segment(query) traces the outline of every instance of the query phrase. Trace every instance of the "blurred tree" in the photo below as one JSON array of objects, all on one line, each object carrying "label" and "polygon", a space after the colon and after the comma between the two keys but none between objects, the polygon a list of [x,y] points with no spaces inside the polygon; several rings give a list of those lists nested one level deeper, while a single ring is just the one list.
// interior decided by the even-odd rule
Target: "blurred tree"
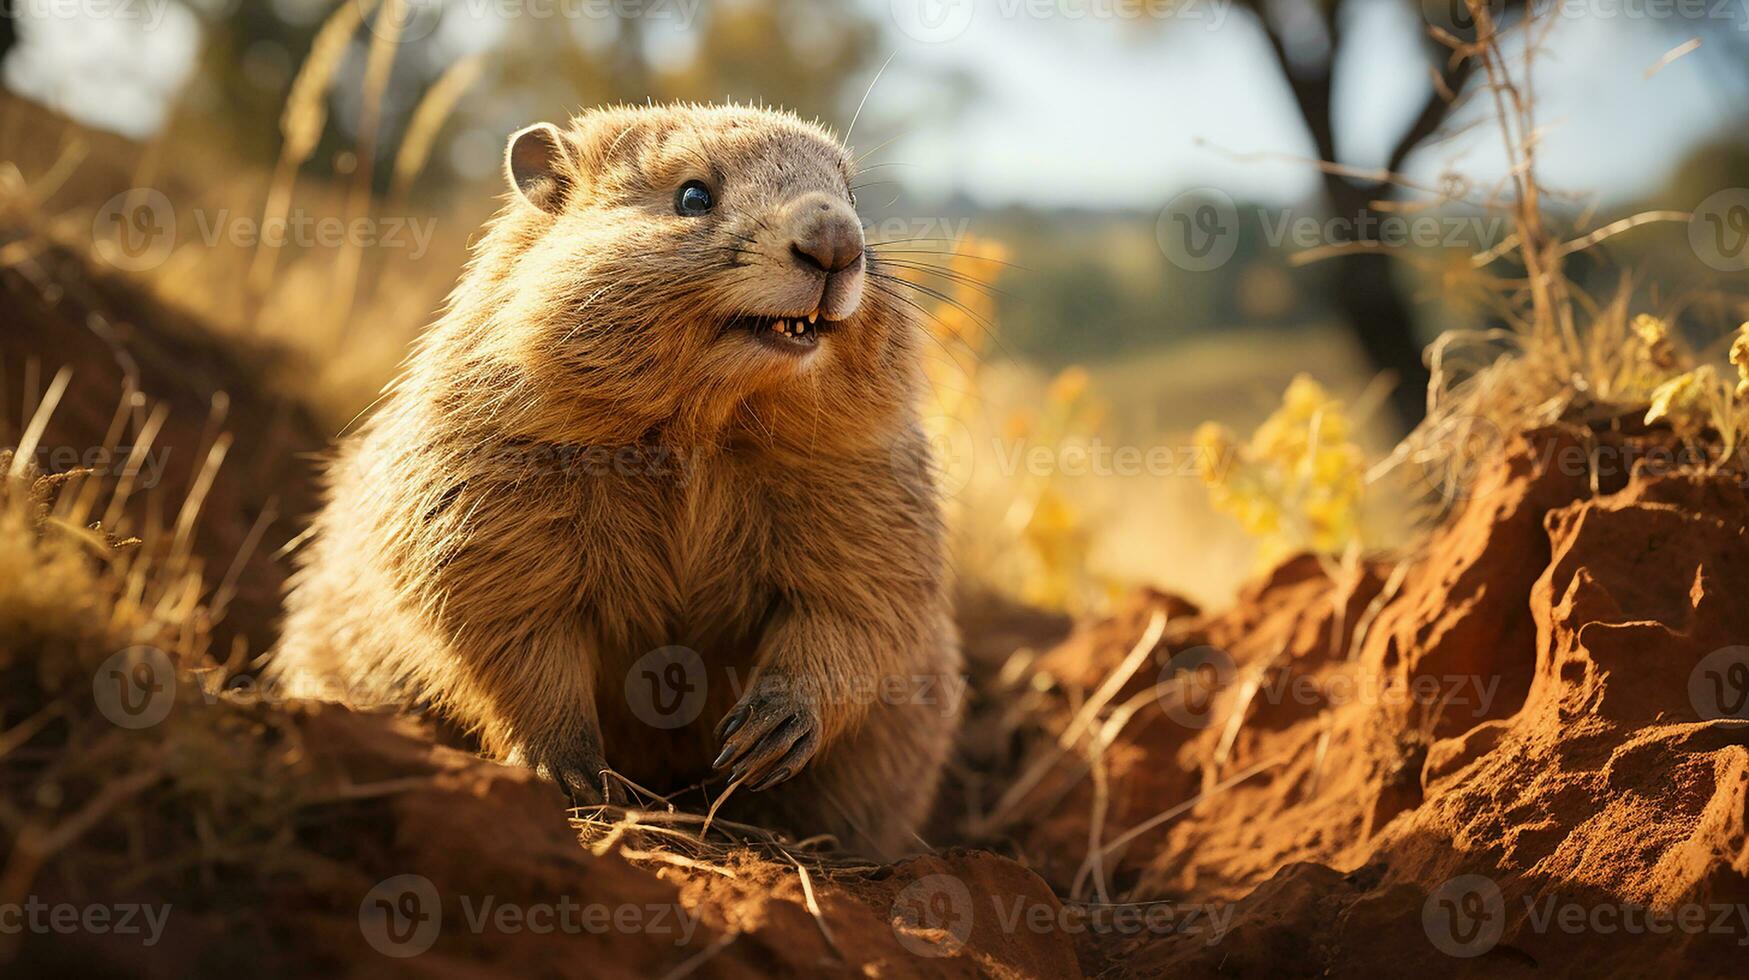
[{"label": "blurred tree", "polygon": [[[1412,307],[1385,251],[1349,253],[1332,260],[1329,301],[1350,324],[1377,369],[1394,374],[1393,405],[1402,424],[1413,427],[1423,416],[1430,375],[1423,358]],[[1361,0],[1239,0],[1256,16],[1321,160],[1340,164],[1332,84],[1339,59],[1348,54],[1343,26]],[[1419,110],[1392,143],[1383,170],[1398,174],[1412,152],[1440,130],[1457,96],[1476,70],[1473,60],[1451,61],[1449,50],[1423,33],[1431,75],[1436,79]],[[1396,187],[1388,180],[1366,180],[1327,171],[1321,177],[1327,207],[1361,232],[1376,228],[1383,211],[1375,205],[1393,198]],[[1442,8],[1448,1],[1454,11],[1463,11],[1463,0],[1438,0]],[[1452,22],[1467,23],[1467,11]]]},{"label": "blurred tree", "polygon": [[[1333,81],[1341,58],[1372,56],[1344,34],[1347,23],[1370,0],[1239,0],[1257,19],[1321,160],[1369,172],[1373,168],[1343,160],[1338,151],[1338,119],[1334,110]],[[1402,423],[1411,427],[1423,417],[1429,376],[1411,304],[1385,250],[1350,253],[1332,260],[1329,301],[1348,321],[1377,369],[1396,375],[1393,404]],[[1475,23],[1465,0],[1410,0],[1433,83],[1421,106],[1392,142],[1383,170],[1399,174],[1412,153],[1438,133],[1477,69],[1474,60],[1453,61],[1451,49],[1435,40],[1427,25],[1437,25],[1459,39],[1475,37]],[[1322,189],[1331,213],[1354,222],[1357,231],[1375,230],[1386,209],[1377,206],[1396,197],[1394,183],[1326,171],[1322,177]],[[1704,30],[1726,50],[1714,70],[1742,81],[1744,39],[1738,9],[1732,8],[1724,17],[1648,19],[1647,23],[1680,39]],[[1524,0],[1487,0],[1486,5],[1501,24],[1524,13]]]},{"label": "blurred tree", "polygon": [[[397,137],[421,95],[451,64],[470,51],[483,49],[487,60],[483,79],[462,98],[433,151],[428,189],[470,175],[452,169],[449,147],[456,140],[473,140],[476,157],[500,151],[483,145],[536,118],[561,120],[578,109],[614,102],[739,99],[786,106],[827,120],[847,117],[866,82],[879,32],[864,7],[853,0],[741,0],[697,6],[659,2],[517,8],[438,0],[418,3],[397,52],[377,147],[380,164],[394,155]],[[268,163],[279,151],[278,121],[289,81],[307,56],[319,25],[337,6],[327,0],[232,4],[210,22],[205,58],[179,125],[194,128],[242,157]],[[319,170],[355,146],[359,79],[370,34],[361,29],[331,87],[332,121],[310,166]]]}]

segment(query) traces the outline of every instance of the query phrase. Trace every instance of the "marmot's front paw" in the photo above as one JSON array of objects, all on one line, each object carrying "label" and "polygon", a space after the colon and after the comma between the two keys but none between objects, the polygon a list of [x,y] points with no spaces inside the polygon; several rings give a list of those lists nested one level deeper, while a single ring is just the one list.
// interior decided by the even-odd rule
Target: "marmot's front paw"
[{"label": "marmot's front paw", "polygon": [[619,804],[623,802],[621,792],[602,773],[609,768],[598,752],[572,749],[567,751],[552,751],[540,753],[524,750],[512,755],[511,761],[533,766],[541,776],[555,781],[565,793],[574,807],[599,806],[605,804]]},{"label": "marmot's front paw", "polygon": [[561,770],[545,770],[560,786],[566,793],[572,806],[577,807],[599,806],[613,801],[604,784],[608,782],[602,777],[599,770],[595,771],[559,769]]},{"label": "marmot's front paw", "polygon": [[763,683],[743,697],[718,726],[717,735],[724,747],[713,765],[718,770],[732,765],[731,783],[746,777],[753,791],[762,790],[791,778],[803,768],[820,747],[822,726],[817,705],[797,692],[791,684]]}]

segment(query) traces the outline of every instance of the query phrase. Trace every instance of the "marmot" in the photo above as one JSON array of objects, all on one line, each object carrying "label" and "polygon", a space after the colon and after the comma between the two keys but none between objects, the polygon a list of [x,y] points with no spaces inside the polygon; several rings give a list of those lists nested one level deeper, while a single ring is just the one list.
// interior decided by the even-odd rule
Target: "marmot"
[{"label": "marmot", "polygon": [[486,228],[457,287],[369,419],[347,439],[328,469],[325,501],[290,587],[284,635],[266,677],[289,692],[431,708],[474,734],[487,754],[540,769],[584,802],[613,796],[606,768],[658,793],[743,782],[722,812],[805,835],[834,833],[846,846],[889,857],[915,845],[951,745],[963,683],[928,445],[918,423],[920,321],[864,235],[854,206],[852,158],[831,134],[790,114],[755,107],[678,105],[604,108],[516,132],[506,151],[507,203]]}]

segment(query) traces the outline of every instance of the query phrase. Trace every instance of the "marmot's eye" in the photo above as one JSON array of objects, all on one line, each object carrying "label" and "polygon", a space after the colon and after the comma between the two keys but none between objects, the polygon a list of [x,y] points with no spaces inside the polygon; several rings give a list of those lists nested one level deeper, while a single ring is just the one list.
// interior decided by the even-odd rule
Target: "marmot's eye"
[{"label": "marmot's eye", "polygon": [[682,184],[677,193],[675,207],[677,213],[684,216],[699,216],[709,212],[714,205],[714,199],[708,187],[701,181],[693,180]]}]

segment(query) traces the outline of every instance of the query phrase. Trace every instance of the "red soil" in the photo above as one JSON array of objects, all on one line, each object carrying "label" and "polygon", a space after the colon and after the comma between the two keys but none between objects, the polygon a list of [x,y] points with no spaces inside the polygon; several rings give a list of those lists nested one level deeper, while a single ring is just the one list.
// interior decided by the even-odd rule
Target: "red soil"
[{"label": "red soil", "polygon": [[[933,840],[980,843],[869,872],[809,871],[744,850],[691,866],[578,838],[552,786],[443,746],[417,722],[305,704],[237,709],[284,714],[285,757],[309,783],[285,821],[285,866],[164,868],[128,879],[81,873],[80,846],[139,850],[140,841],[99,828],[36,877],[33,893],[48,901],[174,901],[175,912],[157,946],[104,935],[27,935],[0,945],[14,968],[175,976],[215,973],[657,976],[676,971],[713,976],[1404,975],[1738,975],[1749,936],[1749,721],[1748,497],[1740,477],[1656,471],[1663,435],[1564,425],[1519,436],[1401,575],[1387,563],[1339,572],[1306,557],[1283,564],[1217,616],[1154,592],[1060,640],[1051,617],[981,605],[965,615],[978,701]],[[11,373],[29,356],[75,362],[89,390],[67,401],[50,439],[88,445],[108,423],[120,385],[115,350],[132,351],[149,393],[173,401],[177,421],[163,437],[175,467],[202,453],[208,390],[248,391],[249,367],[211,342],[187,339],[120,292],[49,296],[11,272],[1,281],[21,328],[0,334],[0,355]],[[233,481],[220,479],[198,547],[210,572],[228,565],[271,491],[292,514],[310,499],[304,451],[321,439],[295,410],[237,402],[231,420],[251,431]],[[1080,751],[1063,756],[1013,808],[1014,819],[965,833],[966,809],[979,814],[1019,778],[1130,651],[1157,612],[1168,615],[1163,637],[1111,703],[1137,709],[1103,753],[1104,780],[1091,779]],[[237,637],[271,636],[271,597],[284,570],[271,556],[290,529],[278,524],[246,570],[232,625]],[[1080,874],[1089,850],[1180,804],[1186,807]],[[120,340],[60,326],[99,308],[125,328]],[[998,665],[1027,643],[1043,650],[1027,677],[998,679]],[[385,922],[407,926],[406,959],[381,953]],[[182,468],[168,477],[167,495],[190,478]]]}]

